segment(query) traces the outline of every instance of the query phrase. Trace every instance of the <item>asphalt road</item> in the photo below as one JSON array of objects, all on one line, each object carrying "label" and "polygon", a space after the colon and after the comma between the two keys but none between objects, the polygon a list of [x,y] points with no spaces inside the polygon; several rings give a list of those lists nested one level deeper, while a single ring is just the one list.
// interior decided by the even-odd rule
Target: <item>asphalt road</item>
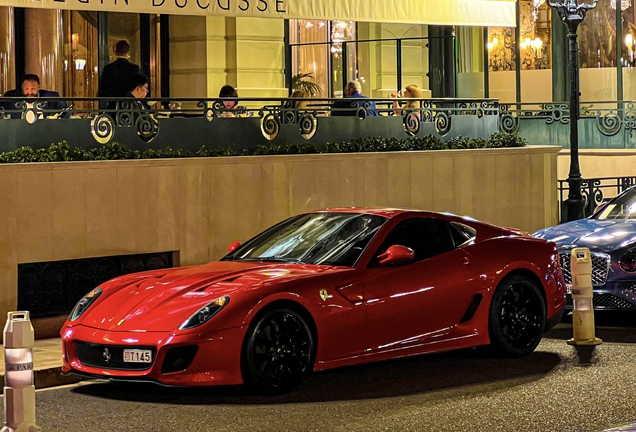
[{"label": "asphalt road", "polygon": [[636,314],[597,315],[597,335],[605,341],[592,355],[582,361],[574,349],[564,341],[571,336],[571,324],[561,324],[546,336],[535,353],[521,360],[506,360],[489,358],[474,350],[426,356],[323,373],[310,377],[295,393],[277,397],[255,396],[243,388],[173,389],[147,384],[87,382],[69,387],[37,391],[37,423],[46,431],[82,432],[123,431],[431,431],[595,431],[636,420]]}]

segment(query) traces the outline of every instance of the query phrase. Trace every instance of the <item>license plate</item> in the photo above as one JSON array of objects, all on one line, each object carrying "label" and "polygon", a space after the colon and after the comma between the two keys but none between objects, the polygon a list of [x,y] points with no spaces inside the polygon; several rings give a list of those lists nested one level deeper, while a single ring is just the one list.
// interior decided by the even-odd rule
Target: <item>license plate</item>
[{"label": "license plate", "polygon": [[134,349],[123,349],[123,361],[131,363],[152,363],[152,350]]},{"label": "license plate", "polygon": [[566,293],[568,294],[572,294],[572,284],[566,284]]}]

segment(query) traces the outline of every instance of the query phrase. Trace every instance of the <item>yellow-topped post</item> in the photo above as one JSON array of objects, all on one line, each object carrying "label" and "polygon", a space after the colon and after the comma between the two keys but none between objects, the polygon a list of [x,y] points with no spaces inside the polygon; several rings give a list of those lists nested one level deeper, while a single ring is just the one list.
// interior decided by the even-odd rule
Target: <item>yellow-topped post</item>
[{"label": "yellow-topped post", "polygon": [[571,258],[570,262],[571,270],[572,282],[573,316],[572,320],[573,332],[573,338],[566,342],[571,345],[586,345],[588,346],[601,344],[602,340],[595,337],[595,328],[593,304],[592,271],[592,262],[589,248],[576,248],[571,251]]}]

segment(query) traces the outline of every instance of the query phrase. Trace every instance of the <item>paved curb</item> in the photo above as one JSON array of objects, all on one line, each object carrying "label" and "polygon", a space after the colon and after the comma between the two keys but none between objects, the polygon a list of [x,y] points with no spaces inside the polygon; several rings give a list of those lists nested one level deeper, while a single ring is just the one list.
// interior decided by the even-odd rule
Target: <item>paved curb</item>
[{"label": "paved curb", "polygon": [[[75,374],[63,375],[61,367],[53,367],[34,371],[34,381],[36,389],[40,389],[72,384],[87,380],[87,378]],[[4,382],[4,374],[0,374],[0,379]]]}]

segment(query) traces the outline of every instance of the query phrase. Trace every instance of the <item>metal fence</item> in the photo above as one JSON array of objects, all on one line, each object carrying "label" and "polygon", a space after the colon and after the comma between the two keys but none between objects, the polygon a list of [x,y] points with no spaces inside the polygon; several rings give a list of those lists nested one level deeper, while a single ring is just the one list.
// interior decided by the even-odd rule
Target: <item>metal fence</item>
[{"label": "metal fence", "polygon": [[[169,147],[196,151],[202,146],[212,149],[233,146],[251,151],[259,145],[311,143],[315,145],[374,136],[400,138],[434,135],[445,141],[458,136],[486,138],[498,130],[499,108],[497,100],[487,99],[419,99],[419,107],[394,109],[392,99],[294,99],[284,98],[224,99],[121,99],[107,104],[108,100],[98,99],[40,98],[30,102],[16,99],[0,98],[0,105],[5,107],[0,119],[0,151],[8,151],[23,146],[41,148],[63,140],[74,146],[89,148],[112,142],[119,142],[132,149],[162,148]],[[223,103],[236,102],[237,106],[229,109]]]},{"label": "metal fence", "polygon": [[[585,218],[592,215],[597,206],[610,199],[618,195],[627,189],[636,185],[636,176],[628,177],[608,177],[587,179],[583,179],[581,188],[583,197],[586,203],[584,209]],[[567,180],[559,180],[558,183],[560,210],[559,220],[563,223],[567,220],[567,210],[565,202],[569,188]]]},{"label": "metal fence", "polygon": [[[570,119],[570,111],[569,104],[565,102],[554,102],[552,103],[532,103],[500,104],[500,118],[499,127],[501,131],[518,133],[532,145],[558,145],[569,149]],[[636,102],[626,101],[606,102],[584,102],[580,104],[579,137],[579,148],[636,148]]]}]

